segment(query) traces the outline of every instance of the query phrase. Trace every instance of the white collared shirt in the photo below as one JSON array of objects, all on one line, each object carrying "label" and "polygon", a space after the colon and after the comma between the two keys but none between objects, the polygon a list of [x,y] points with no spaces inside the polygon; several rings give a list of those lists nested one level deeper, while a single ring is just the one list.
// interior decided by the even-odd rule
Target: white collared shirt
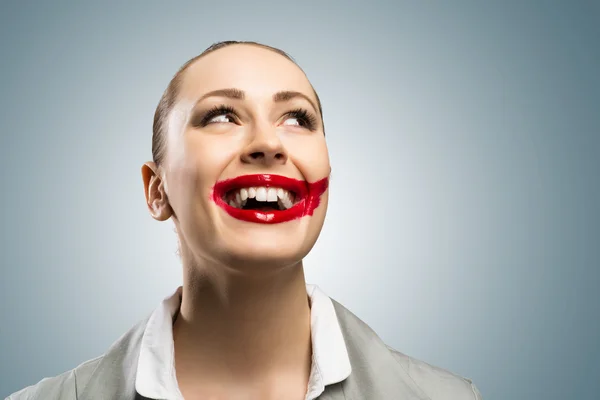
[{"label": "white collared shirt", "polygon": [[[142,339],[135,385],[137,391],[140,395],[152,399],[183,400],[176,378],[174,360],[173,319],[181,306],[181,286],[174,294],[166,298],[152,314],[146,326]],[[312,366],[305,400],[313,400],[323,393],[325,386],[343,381],[351,374],[351,367],[348,354],[332,301],[318,286],[306,284],[307,293],[310,300],[311,314]]]}]

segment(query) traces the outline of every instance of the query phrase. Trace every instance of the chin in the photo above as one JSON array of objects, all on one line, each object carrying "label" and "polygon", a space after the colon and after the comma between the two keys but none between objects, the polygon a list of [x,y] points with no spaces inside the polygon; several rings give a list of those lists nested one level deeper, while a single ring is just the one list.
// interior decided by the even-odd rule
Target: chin
[{"label": "chin", "polygon": [[266,229],[252,229],[244,235],[229,235],[223,238],[219,251],[221,260],[227,265],[236,269],[240,268],[247,272],[258,269],[288,267],[299,263],[307,255],[317,239],[308,238],[299,232],[292,234],[281,234],[276,228],[270,231]]},{"label": "chin", "polygon": [[[267,273],[295,265],[301,262],[313,247],[317,240],[324,222],[327,201],[325,197],[325,207],[319,207],[313,215],[281,223],[255,223],[236,219],[219,209],[213,214],[214,218],[211,223],[205,219],[197,218],[184,219],[189,222],[184,228],[186,233],[184,241],[190,246],[193,253],[227,269],[241,273],[258,272]],[[206,228],[201,230],[194,229],[199,226]]]}]

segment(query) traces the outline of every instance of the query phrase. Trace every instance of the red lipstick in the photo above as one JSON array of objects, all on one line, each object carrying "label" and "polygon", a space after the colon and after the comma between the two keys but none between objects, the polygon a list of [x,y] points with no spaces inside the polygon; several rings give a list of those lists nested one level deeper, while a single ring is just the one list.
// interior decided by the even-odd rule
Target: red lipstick
[{"label": "red lipstick", "polygon": [[[217,182],[213,188],[211,199],[231,216],[237,219],[249,222],[268,224],[286,222],[306,216],[311,216],[319,205],[321,196],[328,187],[328,177],[324,178],[314,183],[271,174],[242,175],[235,178]],[[235,190],[252,187],[277,188],[285,190],[293,194],[295,203],[289,208],[284,210],[254,210],[238,208],[230,205],[224,200],[228,194]]]}]

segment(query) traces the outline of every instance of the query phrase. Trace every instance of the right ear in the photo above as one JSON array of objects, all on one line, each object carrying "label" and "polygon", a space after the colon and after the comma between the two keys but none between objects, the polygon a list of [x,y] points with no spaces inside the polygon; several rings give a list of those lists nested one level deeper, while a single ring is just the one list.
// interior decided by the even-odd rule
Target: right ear
[{"label": "right ear", "polygon": [[173,215],[173,211],[169,203],[167,195],[165,191],[165,185],[158,171],[157,165],[153,162],[148,162],[143,165],[141,170],[143,179],[146,202],[150,213],[153,218],[159,221],[164,221],[168,219]]}]

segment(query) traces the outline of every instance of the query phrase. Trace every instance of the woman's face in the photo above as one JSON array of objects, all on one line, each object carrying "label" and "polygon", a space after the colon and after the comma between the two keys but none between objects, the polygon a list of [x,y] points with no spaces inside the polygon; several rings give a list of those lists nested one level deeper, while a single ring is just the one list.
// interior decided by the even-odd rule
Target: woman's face
[{"label": "woman's face", "polygon": [[301,260],[313,246],[322,228],[327,208],[330,166],[321,117],[313,89],[305,75],[293,62],[270,50],[253,45],[232,45],[209,54],[193,63],[184,74],[177,101],[169,117],[166,158],[163,167],[164,185],[183,246],[197,258],[231,266],[250,265],[290,265]]}]

